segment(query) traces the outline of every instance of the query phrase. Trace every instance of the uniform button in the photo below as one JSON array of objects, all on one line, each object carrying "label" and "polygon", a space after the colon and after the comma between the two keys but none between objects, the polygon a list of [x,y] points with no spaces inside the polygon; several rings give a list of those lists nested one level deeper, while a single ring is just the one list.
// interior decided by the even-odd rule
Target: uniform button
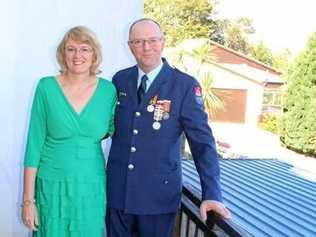
[{"label": "uniform button", "polygon": [[164,184],[168,184],[169,183],[167,179],[166,181],[165,179]]},{"label": "uniform button", "polygon": [[137,135],[138,134],[138,130],[136,129],[134,129],[133,132],[134,135]]},{"label": "uniform button", "polygon": [[120,105],[120,101],[117,101],[117,105]]},{"label": "uniform button", "polygon": [[135,147],[131,147],[131,152],[136,152],[136,148]]},{"label": "uniform button", "polygon": [[134,169],[134,165],[133,164],[129,164],[128,167],[129,170],[133,170]]},{"label": "uniform button", "polygon": [[138,117],[142,114],[141,113],[137,111],[138,112],[135,112],[136,117]]}]

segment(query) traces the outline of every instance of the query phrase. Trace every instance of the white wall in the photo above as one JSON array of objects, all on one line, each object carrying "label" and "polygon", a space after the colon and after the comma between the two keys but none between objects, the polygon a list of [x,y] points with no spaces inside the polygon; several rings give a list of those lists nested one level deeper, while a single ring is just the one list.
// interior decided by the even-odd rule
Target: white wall
[{"label": "white wall", "polygon": [[246,106],[245,125],[256,127],[257,125],[257,121],[258,117],[261,113],[263,93],[263,87],[259,84],[238,75],[230,72],[222,68],[215,65],[211,65],[211,70],[213,78],[213,82],[212,87],[216,88],[235,89],[246,89],[247,91]]},{"label": "white wall", "polygon": [[134,61],[126,45],[129,24],[134,20],[142,16],[143,6],[143,0],[118,0],[114,1],[94,0],[11,0],[1,0],[0,17],[0,27],[1,31],[0,44],[0,73],[1,77],[0,96],[0,211],[0,237],[21,237],[30,234],[21,223],[19,206],[21,202],[23,161],[26,132],[30,107],[34,88],[38,79],[43,76],[57,74],[59,69],[55,59],[55,50],[64,33],[71,27],[78,25],[86,25],[96,32],[103,46],[104,61],[101,67],[104,73],[100,76],[110,78],[116,70],[133,64]]}]

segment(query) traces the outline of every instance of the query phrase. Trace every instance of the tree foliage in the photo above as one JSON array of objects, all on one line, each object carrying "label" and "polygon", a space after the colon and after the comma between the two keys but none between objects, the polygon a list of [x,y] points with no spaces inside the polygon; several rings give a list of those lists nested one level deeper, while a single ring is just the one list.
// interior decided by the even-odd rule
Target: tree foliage
[{"label": "tree foliage", "polygon": [[188,51],[184,52],[189,56],[196,60],[198,64],[197,74],[201,73],[200,72],[201,67],[205,64],[209,63],[215,60],[215,58],[211,51],[210,44],[209,40],[206,40],[205,43],[204,43],[197,47],[192,49],[192,51]]},{"label": "tree foliage", "polygon": [[231,21],[226,19],[215,21],[215,27],[213,27],[214,30],[211,39],[225,46],[234,50],[242,53],[249,56],[282,72],[287,71],[290,57],[292,56],[289,50],[285,50],[280,53],[273,52],[262,40],[254,43],[251,43],[249,40],[250,36],[254,34],[255,30],[252,24],[252,20],[246,17],[241,17],[235,21]]},{"label": "tree foliage", "polygon": [[287,73],[290,61],[290,60],[292,56],[291,52],[287,49],[286,49],[282,52],[277,54],[273,54],[273,62],[272,66],[277,69],[281,72],[283,73],[281,74],[285,74]]},{"label": "tree foliage", "polygon": [[213,23],[211,19],[211,15],[214,7],[212,2],[207,0],[172,0],[174,1],[166,0],[145,0],[144,5],[145,16],[152,18],[156,20],[160,23],[165,34],[166,42],[166,46],[174,46],[181,42],[185,39],[194,38],[209,38],[211,31]]},{"label": "tree foliage", "polygon": [[314,33],[310,39],[305,50],[298,56],[296,60],[290,68],[286,85],[286,89],[283,104],[284,110],[284,114],[282,122],[281,139],[286,146],[290,148],[316,157],[316,80],[316,33]]},{"label": "tree foliage", "polygon": [[279,54],[275,54],[262,42],[252,45],[249,41],[250,36],[255,33],[252,20],[246,17],[241,17],[233,21],[226,19],[217,19],[216,8],[218,4],[217,0],[167,0],[144,0],[144,7],[145,17],[149,17],[154,19],[160,23],[165,35],[167,47],[174,47],[186,39],[207,38],[227,47],[242,53],[253,57],[259,61],[274,67],[282,71],[287,69],[288,62],[288,58],[285,53]]},{"label": "tree foliage", "polygon": [[267,113],[263,114],[260,122],[259,123],[259,127],[264,130],[268,131],[275,134],[279,134],[280,120],[280,115],[275,113]]},{"label": "tree foliage", "polygon": [[250,49],[250,55],[254,58],[261,62],[266,64],[272,66],[273,62],[273,55],[270,49],[265,45],[263,41],[259,41],[259,42],[253,45]]},{"label": "tree foliage", "polygon": [[206,72],[204,75],[203,79],[201,84],[203,92],[203,98],[205,110],[207,111],[210,116],[210,117],[214,117],[216,112],[219,110],[224,108],[224,102],[214,93],[214,89],[212,88],[213,80],[212,76],[210,72]]},{"label": "tree foliage", "polygon": [[248,18],[244,17],[242,17],[236,20],[237,21],[231,22],[226,20],[226,24],[224,24],[225,28],[224,29],[225,46],[245,54],[248,54],[250,49],[250,45],[248,40],[249,36],[255,32],[254,28],[252,25],[252,20]]},{"label": "tree foliage", "polygon": [[249,52],[250,56],[263,63],[275,68],[281,72],[284,73],[288,70],[289,62],[291,55],[290,51],[287,49],[280,53],[276,53],[271,50],[263,41],[259,41],[259,42],[252,44]]}]

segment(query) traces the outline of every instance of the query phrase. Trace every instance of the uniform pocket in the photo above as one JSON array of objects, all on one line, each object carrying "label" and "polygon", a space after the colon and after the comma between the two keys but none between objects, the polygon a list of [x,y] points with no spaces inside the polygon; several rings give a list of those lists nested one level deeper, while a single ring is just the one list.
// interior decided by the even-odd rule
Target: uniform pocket
[{"label": "uniform pocket", "polygon": [[181,173],[178,168],[177,170],[169,172],[170,173],[164,173],[156,174],[154,177],[153,185],[151,186],[155,187],[156,197],[158,200],[159,198],[161,202],[165,202],[168,205],[167,203],[173,202],[176,200],[178,200],[181,195],[182,181],[181,177]]}]

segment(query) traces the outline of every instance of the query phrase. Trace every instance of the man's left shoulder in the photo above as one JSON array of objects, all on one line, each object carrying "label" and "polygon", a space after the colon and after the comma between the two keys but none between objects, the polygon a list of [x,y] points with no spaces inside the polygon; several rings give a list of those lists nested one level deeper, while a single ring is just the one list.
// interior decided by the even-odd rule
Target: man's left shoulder
[{"label": "man's left shoulder", "polygon": [[179,69],[175,67],[173,67],[174,74],[175,78],[178,82],[187,86],[193,87],[191,86],[197,85],[199,84],[197,80],[191,75],[187,74],[189,73],[184,72]]},{"label": "man's left shoulder", "polygon": [[176,76],[187,79],[187,80],[191,80],[195,78],[194,77],[185,72],[182,71],[176,67],[172,67],[173,70]]}]

